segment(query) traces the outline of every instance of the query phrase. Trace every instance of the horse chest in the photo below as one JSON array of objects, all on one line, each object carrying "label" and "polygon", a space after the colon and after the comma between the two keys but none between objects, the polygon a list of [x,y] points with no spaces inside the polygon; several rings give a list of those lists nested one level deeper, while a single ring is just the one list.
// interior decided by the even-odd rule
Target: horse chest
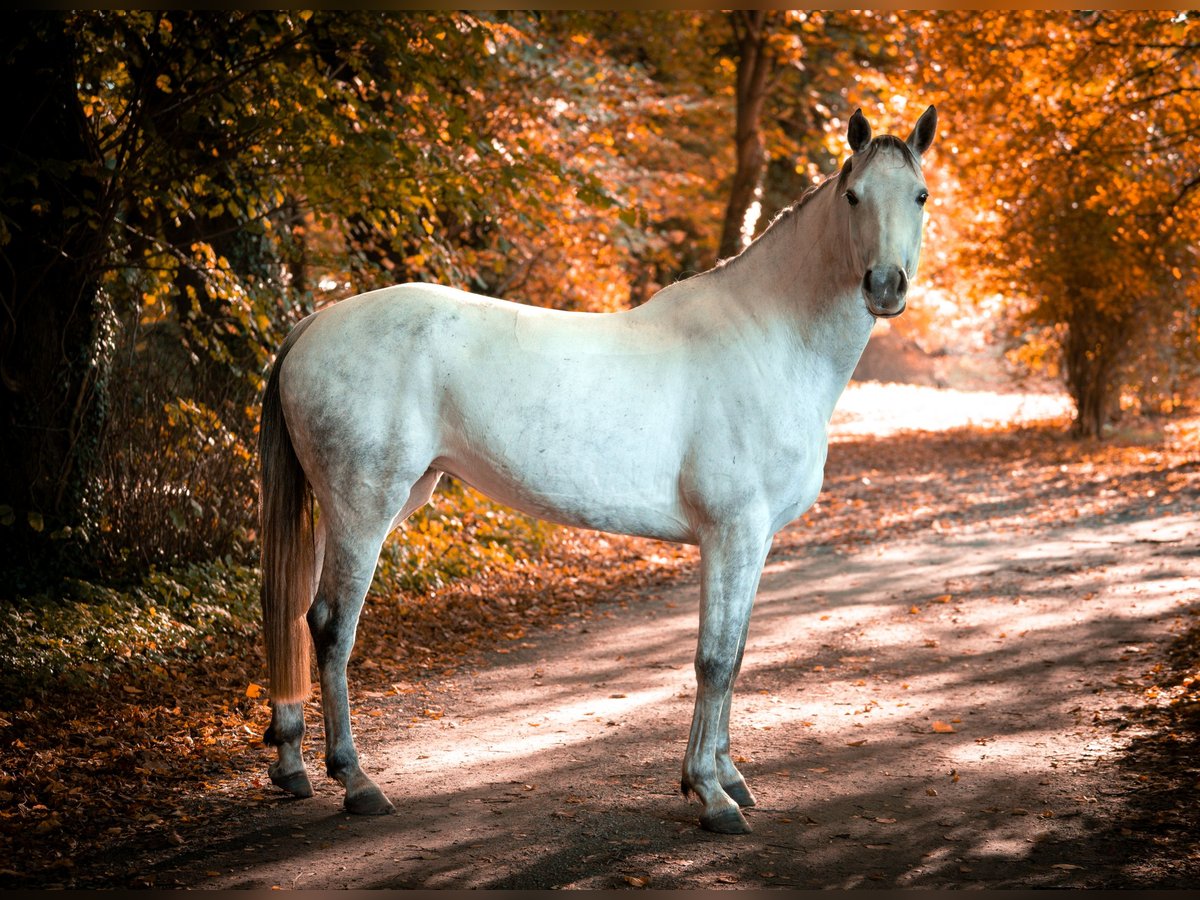
[{"label": "horse chest", "polygon": [[814,502],[819,493],[823,480],[827,443],[823,435],[819,438],[791,444],[779,457],[776,470],[767,474],[766,481],[773,496],[772,506],[788,520],[800,514]]},{"label": "horse chest", "polygon": [[822,485],[827,443],[825,423],[816,412],[797,410],[779,403],[769,415],[725,416],[696,432],[704,437],[695,446],[695,453],[685,460],[682,484],[685,504],[704,510],[709,518],[726,519],[749,513],[765,514],[775,530],[801,513],[814,502]]}]

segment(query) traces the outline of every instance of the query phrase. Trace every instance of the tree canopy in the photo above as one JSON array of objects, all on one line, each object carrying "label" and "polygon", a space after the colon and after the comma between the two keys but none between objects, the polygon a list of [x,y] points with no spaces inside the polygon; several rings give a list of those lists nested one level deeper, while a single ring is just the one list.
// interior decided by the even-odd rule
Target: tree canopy
[{"label": "tree canopy", "polygon": [[[952,170],[961,185],[975,195],[975,202],[963,211],[968,230],[957,249],[961,265],[1004,299],[1006,337],[1016,358],[1061,374],[1077,406],[1076,432],[1097,436],[1121,403],[1169,412],[1195,384],[1199,286],[1195,274],[1200,222],[1196,201],[1200,182],[1200,19],[1173,12],[1080,11],[1062,14],[1012,10],[977,19],[958,12],[933,16],[920,27],[929,83],[971,84],[971,91],[946,90],[946,107],[954,139]],[[970,42],[951,36],[974,32]]]},{"label": "tree canopy", "polygon": [[[302,314],[356,292],[409,279],[437,281],[524,302],[598,312],[641,304],[659,288],[735,252],[776,213],[845,157],[844,122],[861,105],[880,131],[903,131],[929,102],[939,105],[942,138],[930,158],[933,195],[924,274],[956,308],[995,308],[994,333],[1016,368],[1061,378],[1077,404],[1077,432],[1097,436],[1122,409],[1167,413],[1195,386],[1200,98],[1197,17],[1175,12],[584,12],[487,12],[83,10],[3,13],[5,134],[0,139],[0,558],[17,568],[38,559],[124,572],[172,561],[248,553],[254,541],[253,451],[262,371],[285,333]],[[916,301],[904,329],[935,328]]]}]

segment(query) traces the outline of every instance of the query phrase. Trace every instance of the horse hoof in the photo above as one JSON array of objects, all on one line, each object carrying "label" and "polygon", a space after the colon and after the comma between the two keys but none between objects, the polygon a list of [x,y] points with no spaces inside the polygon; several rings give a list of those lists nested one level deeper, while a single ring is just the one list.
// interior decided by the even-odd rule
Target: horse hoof
[{"label": "horse hoof", "polygon": [[344,806],[347,812],[357,815],[385,815],[394,813],[395,809],[392,804],[378,787],[372,785],[371,787],[353,795],[347,794],[344,802]]},{"label": "horse hoof", "polygon": [[745,808],[756,806],[756,800],[747,785],[743,781],[727,785],[722,785],[722,788],[729,797],[737,803],[740,807]]},{"label": "horse hoof", "polygon": [[273,772],[269,772],[271,780],[276,786],[298,798],[311,798],[314,792],[306,771],[300,770],[284,775],[280,775]]},{"label": "horse hoof", "polygon": [[706,830],[721,834],[749,834],[753,830],[737,808],[725,808],[713,814],[704,813],[700,820],[701,827]]}]

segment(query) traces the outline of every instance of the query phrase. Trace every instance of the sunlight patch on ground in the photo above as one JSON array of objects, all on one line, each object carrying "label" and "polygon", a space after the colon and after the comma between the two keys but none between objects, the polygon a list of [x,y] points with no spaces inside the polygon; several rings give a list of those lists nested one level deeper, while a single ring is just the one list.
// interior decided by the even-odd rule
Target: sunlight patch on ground
[{"label": "sunlight patch on ground", "polygon": [[873,382],[857,382],[849,385],[836,406],[830,425],[831,440],[850,439],[865,436],[885,436],[904,431],[938,431],[967,426],[992,427],[1061,418],[1072,413],[1071,399],[1063,394],[1021,393],[941,389],[927,386]]},{"label": "sunlight patch on ground", "polygon": [[[642,690],[612,694],[607,700],[593,696],[580,701],[574,692],[561,691],[558,695],[562,702],[556,703],[543,691],[538,709],[516,717],[489,711],[488,715],[509,719],[504,740],[478,740],[470,727],[450,720],[445,724],[459,729],[458,740],[445,747],[436,759],[422,766],[405,763],[406,771],[441,771],[448,767],[467,767],[497,762],[501,757],[528,760],[526,771],[530,776],[561,763],[552,753],[603,735],[601,728],[652,718],[644,710],[657,710],[679,694],[679,686],[673,681]],[[500,708],[521,709],[512,699],[500,704]],[[544,751],[552,751],[551,757],[544,756]]]}]

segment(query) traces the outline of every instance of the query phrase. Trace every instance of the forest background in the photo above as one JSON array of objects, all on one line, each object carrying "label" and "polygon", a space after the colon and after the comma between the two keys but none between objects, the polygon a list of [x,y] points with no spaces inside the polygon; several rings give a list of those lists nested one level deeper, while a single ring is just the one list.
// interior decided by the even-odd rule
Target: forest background
[{"label": "forest background", "polygon": [[[92,10],[2,13],[0,176],[0,572],[0,728],[34,697],[102,681],[126,665],[166,671],[182,657],[256,645],[257,402],[273,352],[298,319],[354,293],[408,280],[433,281],[532,304],[604,313],[645,303],[658,289],[738,253],[781,210],[845,159],[845,122],[861,106],[877,132],[905,134],[928,104],[939,108],[939,136],[926,165],[931,197],[919,289],[905,316],[879,337],[931,363],[941,386],[977,386],[980,379],[1065,389],[1075,411],[1066,427],[1077,441],[1105,440],[1125,417],[1170,417],[1189,407],[1199,373],[1200,19],[1182,12],[957,11],[345,12]],[[373,593],[410,607],[432,604],[454,579],[535,559],[563,537],[554,528],[515,514],[452,482],[385,547]],[[46,823],[52,807],[30,801],[19,819]]]},{"label": "forest background", "polygon": [[1165,12],[757,12],[355,13],[92,11],[12,14],[4,31],[6,134],[0,168],[0,430],[0,515],[6,595],[39,589],[46,573],[132,577],[156,567],[224,560],[251,563],[255,522],[254,453],[258,396],[272,352],[298,318],[350,294],[406,280],[429,280],[533,304],[597,312],[642,304],[659,288],[735,254],[781,209],[841,163],[848,113],[861,106],[878,131],[906,132],[926,104],[940,107],[940,136],[930,164],[931,204],[921,283],[929,286],[896,328],[927,355],[962,358],[986,344],[1016,373],[1060,380],[1075,403],[1074,433],[1097,437],[1124,412],[1170,414],[1196,380],[1200,84],[1197,17]]}]

